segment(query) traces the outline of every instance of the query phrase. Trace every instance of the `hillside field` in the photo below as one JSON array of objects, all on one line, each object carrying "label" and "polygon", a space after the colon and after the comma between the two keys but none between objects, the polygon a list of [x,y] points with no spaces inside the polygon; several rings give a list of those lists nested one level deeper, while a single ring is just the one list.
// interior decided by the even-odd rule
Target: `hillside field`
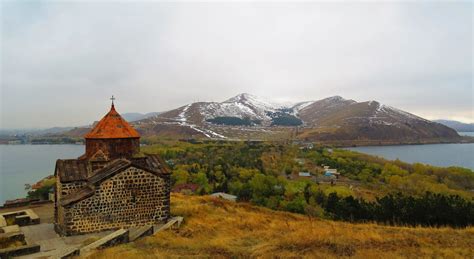
[{"label": "hillside field", "polygon": [[184,223],[178,230],[168,230],[135,242],[101,250],[87,258],[148,258],[179,257],[225,258],[246,257],[259,257],[334,258],[344,257],[367,258],[472,258],[474,254],[474,227],[461,229],[445,228],[395,227],[372,224],[356,224],[319,219],[293,213],[277,211],[244,203],[235,203],[207,196],[191,196],[172,193],[171,210],[173,215],[184,216]]}]

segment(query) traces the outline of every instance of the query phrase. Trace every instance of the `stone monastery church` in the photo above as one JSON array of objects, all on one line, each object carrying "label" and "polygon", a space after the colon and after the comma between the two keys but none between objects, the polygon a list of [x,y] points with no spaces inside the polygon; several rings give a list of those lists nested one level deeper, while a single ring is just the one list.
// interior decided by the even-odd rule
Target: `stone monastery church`
[{"label": "stone monastery church", "polygon": [[170,173],[162,159],[157,155],[141,155],[139,143],[140,134],[116,112],[112,97],[112,105],[110,110],[85,137],[86,147],[85,154],[76,159],[57,159],[55,173],[56,178],[55,205],[55,227],[57,232],[62,235],[75,235],[106,230],[146,225],[152,225],[166,221],[170,216]]}]

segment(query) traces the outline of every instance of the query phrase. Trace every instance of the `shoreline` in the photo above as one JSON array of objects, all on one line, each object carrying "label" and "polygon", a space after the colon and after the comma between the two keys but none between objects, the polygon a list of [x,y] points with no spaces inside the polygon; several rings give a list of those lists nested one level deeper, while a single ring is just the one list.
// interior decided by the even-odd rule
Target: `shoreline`
[{"label": "shoreline", "polygon": [[[371,139],[363,140],[323,140],[325,141],[317,140],[293,139],[269,140],[254,140],[261,142],[270,142],[293,141],[297,141],[303,143],[312,143],[318,145],[323,145],[341,148],[353,147],[376,146],[393,146],[416,145],[446,144],[470,144],[474,143],[474,136],[467,136],[463,135],[456,139],[436,139],[414,140],[369,140]],[[83,143],[72,143],[68,142],[58,143],[50,143],[46,142],[42,143],[10,143],[0,142],[0,145],[10,146],[31,145],[74,145],[80,146],[85,144]],[[249,140],[243,139],[210,139],[205,138],[201,139],[195,139],[199,141],[211,141],[227,142],[240,141],[244,142]],[[149,144],[159,144],[159,142],[155,143],[146,143]],[[180,139],[176,139],[176,141],[180,141]]]},{"label": "shoreline", "polygon": [[380,147],[401,146],[413,146],[432,145],[453,144],[474,144],[474,140],[473,142],[442,142],[422,143],[398,143],[388,144],[390,143],[384,144],[374,144],[366,143],[362,144],[342,145],[336,144],[320,143],[326,145],[330,145],[337,148],[342,148],[363,147]]},{"label": "shoreline", "polygon": [[474,144],[474,137],[462,136],[461,139],[455,140],[431,140],[409,141],[400,141],[392,140],[394,141],[386,140],[362,140],[358,141],[350,140],[328,141],[315,141],[314,144],[328,145],[333,146],[338,148],[357,147],[380,146],[400,146],[419,145],[423,145],[446,144]]}]

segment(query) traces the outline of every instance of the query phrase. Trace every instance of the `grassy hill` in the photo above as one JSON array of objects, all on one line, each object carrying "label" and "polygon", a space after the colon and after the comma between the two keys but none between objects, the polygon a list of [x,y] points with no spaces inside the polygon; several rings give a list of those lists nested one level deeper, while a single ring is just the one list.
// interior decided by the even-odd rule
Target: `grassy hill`
[{"label": "grassy hill", "polygon": [[278,256],[282,257],[335,258],[349,256],[356,258],[439,258],[471,258],[474,254],[474,228],[456,229],[449,228],[393,227],[371,224],[355,224],[311,218],[303,215],[272,210],[243,203],[234,203],[206,196],[188,196],[173,193],[171,201],[172,214],[184,216],[185,222],[180,229],[167,231],[127,244],[99,251],[88,258],[152,258],[175,257],[209,257],[218,258],[241,257],[265,257]]}]

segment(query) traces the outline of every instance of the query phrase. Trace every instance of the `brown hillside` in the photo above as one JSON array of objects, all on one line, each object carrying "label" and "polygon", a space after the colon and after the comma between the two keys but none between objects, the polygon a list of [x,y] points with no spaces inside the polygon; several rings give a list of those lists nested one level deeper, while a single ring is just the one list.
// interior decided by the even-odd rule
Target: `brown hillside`
[{"label": "brown hillside", "polygon": [[[441,124],[429,121],[408,113],[386,106],[374,101],[371,102],[351,103],[345,100],[341,100],[332,103],[328,109],[321,109],[327,112],[323,113],[317,111],[310,106],[304,109],[301,117],[306,120],[310,119],[304,116],[312,115],[318,115],[311,117],[314,127],[305,130],[297,137],[311,140],[320,140],[324,141],[331,140],[394,140],[405,142],[424,140],[455,140],[460,138],[456,131]],[[318,109],[320,109],[322,104],[319,104]]]},{"label": "brown hillside", "polygon": [[[356,103],[355,101],[343,99],[342,97],[336,96],[317,101],[299,111],[298,115],[303,121],[309,125],[322,125],[325,120],[332,117],[332,114],[342,111],[346,110],[350,105]],[[329,123],[325,123],[326,126]]]},{"label": "brown hillside", "polygon": [[461,229],[441,228],[418,228],[382,226],[373,224],[354,224],[316,219],[312,219],[302,215],[275,211],[242,203],[234,203],[209,197],[174,194],[172,198],[172,214],[184,216],[185,222],[179,230],[162,232],[135,242],[99,251],[88,258],[140,258],[199,257],[227,258],[236,257],[260,257],[333,258],[351,256],[358,258],[472,258],[474,254],[474,228]]}]

